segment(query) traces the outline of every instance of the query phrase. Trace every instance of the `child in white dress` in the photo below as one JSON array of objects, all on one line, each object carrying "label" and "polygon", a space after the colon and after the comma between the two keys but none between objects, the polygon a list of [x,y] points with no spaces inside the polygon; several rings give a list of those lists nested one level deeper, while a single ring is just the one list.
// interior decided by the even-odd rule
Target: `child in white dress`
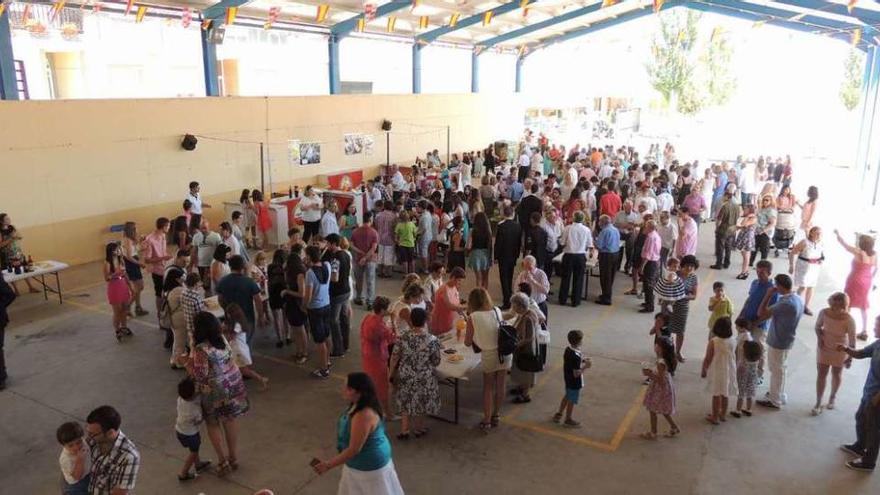
[{"label": "child in white dress", "polygon": [[253,364],[251,353],[247,341],[247,335],[244,330],[245,326],[249,325],[243,311],[240,306],[234,303],[230,303],[226,308],[226,317],[223,327],[223,332],[229,344],[233,359],[233,361],[240,371],[242,376],[252,378],[258,380],[261,385],[261,390],[267,390],[269,379],[261,375],[251,368]]},{"label": "child in white dress", "polygon": [[707,346],[702,368],[701,377],[709,379],[708,387],[712,397],[712,412],[705,417],[708,422],[715,425],[725,421],[730,396],[738,396],[736,361],[736,341],[733,337],[731,318],[723,317],[717,320],[712,328],[713,335]]}]

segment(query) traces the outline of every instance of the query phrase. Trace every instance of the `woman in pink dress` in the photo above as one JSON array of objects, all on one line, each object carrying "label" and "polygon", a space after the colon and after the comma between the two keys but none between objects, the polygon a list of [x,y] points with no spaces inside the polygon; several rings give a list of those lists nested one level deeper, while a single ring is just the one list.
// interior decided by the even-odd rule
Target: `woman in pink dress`
[{"label": "woman in pink dress", "polygon": [[262,249],[267,250],[269,249],[268,233],[272,226],[272,222],[268,206],[268,202],[264,201],[262,192],[258,190],[253,190],[252,192],[253,206],[256,212],[257,229],[259,230],[262,241]]},{"label": "woman in pink dress", "polygon": [[458,313],[465,310],[466,306],[461,303],[459,292],[461,282],[465,277],[465,272],[461,267],[456,267],[451,270],[449,280],[436,292],[430,320],[430,330],[433,335],[440,335],[452,330],[455,319]]},{"label": "woman in pink dress", "polygon": [[363,318],[360,331],[362,366],[364,371],[371,379],[375,386],[377,395],[383,410],[389,415],[391,411],[389,400],[389,372],[388,368],[389,354],[389,345],[395,341],[394,319],[391,317],[392,328],[387,327],[383,319],[389,315],[388,310],[391,302],[386,297],[378,296],[373,303],[372,312]]},{"label": "woman in pink dress", "polygon": [[[844,345],[851,348],[855,348],[855,322],[849,313],[849,298],[843,292],[836,292],[828,298],[828,308],[821,310],[818,315],[815,327],[815,331],[818,339],[817,352],[817,378],[816,387],[817,397],[815,405],[812,411],[813,416],[819,415],[825,409],[834,409],[836,395],[841,383],[843,367],[849,365],[850,359],[845,352],[837,350],[838,345]],[[822,403],[829,369],[832,375],[832,384],[828,402],[823,407]]]},{"label": "woman in pink dress", "polygon": [[856,308],[860,310],[861,320],[861,331],[858,335],[859,340],[867,340],[867,311],[869,307],[869,294],[873,285],[873,278],[877,268],[877,261],[874,249],[874,239],[867,235],[858,235],[858,246],[852,246],[845,241],[836,229],[835,234],[839,243],[849,252],[853,255],[851,272],[847,278],[844,291],[850,300],[850,308]]},{"label": "woman in pink dress", "polygon": [[113,311],[113,325],[117,340],[121,342],[123,336],[132,336],[131,330],[127,328],[126,323],[128,315],[128,307],[131,297],[128,279],[125,269],[121,245],[117,242],[111,242],[106,245],[105,254],[105,261],[103,265],[103,275],[107,284],[107,297]]}]

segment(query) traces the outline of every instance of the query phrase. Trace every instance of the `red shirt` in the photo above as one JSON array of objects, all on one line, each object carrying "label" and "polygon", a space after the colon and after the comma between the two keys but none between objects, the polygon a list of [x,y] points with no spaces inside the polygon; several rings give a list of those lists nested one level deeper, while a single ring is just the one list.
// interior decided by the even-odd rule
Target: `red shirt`
[{"label": "red shirt", "polygon": [[615,192],[608,192],[601,196],[599,207],[600,214],[604,214],[609,216],[613,219],[621,209],[622,203],[619,195]]},{"label": "red shirt", "polygon": [[[368,252],[373,245],[378,245],[379,239],[379,235],[376,229],[371,226],[362,225],[353,231],[351,240],[353,245],[362,252]],[[368,261],[377,261],[377,247]],[[356,262],[360,261],[361,255],[355,253],[354,260]]]}]

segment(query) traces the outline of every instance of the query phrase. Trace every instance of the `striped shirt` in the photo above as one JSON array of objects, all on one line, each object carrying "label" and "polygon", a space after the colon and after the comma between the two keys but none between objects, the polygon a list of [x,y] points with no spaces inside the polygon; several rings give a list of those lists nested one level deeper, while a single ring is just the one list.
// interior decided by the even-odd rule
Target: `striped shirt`
[{"label": "striped shirt", "polygon": [[140,455],[135,445],[120,430],[117,437],[109,451],[103,453],[100,447],[92,438],[87,438],[86,441],[90,449],[91,465],[91,479],[88,492],[93,495],[110,495],[114,489],[134,490],[136,483],[140,461]]},{"label": "striped shirt", "polygon": [[673,274],[673,278],[670,280],[665,276],[658,279],[653,287],[659,302],[674,302],[685,298],[686,294],[686,289],[684,281],[677,275]]}]

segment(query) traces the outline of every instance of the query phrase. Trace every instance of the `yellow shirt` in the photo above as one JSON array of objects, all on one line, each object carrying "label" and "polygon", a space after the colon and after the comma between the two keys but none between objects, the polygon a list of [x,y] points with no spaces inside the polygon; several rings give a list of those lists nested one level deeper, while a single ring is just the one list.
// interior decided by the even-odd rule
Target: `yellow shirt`
[{"label": "yellow shirt", "polygon": [[710,333],[716,321],[720,318],[727,317],[732,319],[733,315],[733,308],[730,300],[726,295],[722,299],[716,302],[708,320],[708,325]]}]

